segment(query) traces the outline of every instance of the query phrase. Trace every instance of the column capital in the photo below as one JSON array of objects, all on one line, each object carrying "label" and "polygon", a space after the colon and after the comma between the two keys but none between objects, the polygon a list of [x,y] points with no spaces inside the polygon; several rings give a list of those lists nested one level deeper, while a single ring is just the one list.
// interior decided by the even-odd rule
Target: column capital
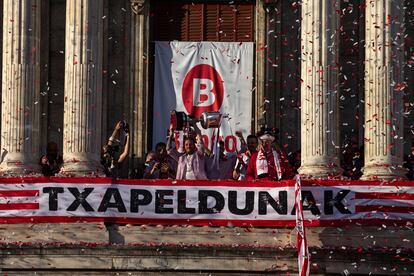
[{"label": "column capital", "polygon": [[144,7],[146,3],[146,0],[130,0],[131,4],[131,9],[134,13],[138,15],[138,14],[142,14]]}]

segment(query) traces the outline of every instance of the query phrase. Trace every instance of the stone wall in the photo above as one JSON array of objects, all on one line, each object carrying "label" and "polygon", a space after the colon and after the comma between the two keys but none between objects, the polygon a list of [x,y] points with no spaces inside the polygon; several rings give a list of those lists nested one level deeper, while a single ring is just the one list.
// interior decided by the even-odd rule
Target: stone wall
[{"label": "stone wall", "polygon": [[[287,275],[297,273],[296,232],[291,228],[246,228],[162,226],[122,226],[120,232],[125,238],[125,245],[107,245],[104,224],[81,223],[77,224],[45,224],[9,225],[0,227],[1,244],[0,249],[0,266],[3,272],[9,275],[47,275],[92,275],[99,272],[109,275],[116,275],[162,275],[220,275],[227,273],[226,275]],[[414,265],[409,257],[413,249],[412,230],[408,227],[376,226],[317,227],[306,228],[311,257],[311,275],[368,275],[388,275],[392,274],[407,275],[413,271]]]}]

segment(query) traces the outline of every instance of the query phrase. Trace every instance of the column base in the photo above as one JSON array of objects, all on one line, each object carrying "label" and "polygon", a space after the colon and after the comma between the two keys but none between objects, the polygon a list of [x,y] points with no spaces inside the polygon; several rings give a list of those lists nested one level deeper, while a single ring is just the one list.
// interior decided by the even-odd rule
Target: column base
[{"label": "column base", "polygon": [[397,180],[406,180],[407,178],[406,176],[407,172],[404,168],[396,166],[384,165],[368,165],[363,168],[363,174],[361,178],[361,180],[382,180],[386,181]]},{"label": "column base", "polygon": [[302,178],[307,179],[329,179],[338,178],[342,177],[342,172],[344,171],[340,168],[336,166],[311,165],[307,165],[305,166],[301,166],[298,171]]},{"label": "column base", "polygon": [[3,176],[41,176],[40,167],[40,165],[33,163],[25,163],[17,160],[15,161],[3,161],[0,166],[0,175]]},{"label": "column base", "polygon": [[82,176],[82,177],[87,176],[87,177],[94,176],[104,177],[103,169],[99,162],[91,161],[79,161],[65,160],[62,168],[58,175],[59,176],[63,177]]}]

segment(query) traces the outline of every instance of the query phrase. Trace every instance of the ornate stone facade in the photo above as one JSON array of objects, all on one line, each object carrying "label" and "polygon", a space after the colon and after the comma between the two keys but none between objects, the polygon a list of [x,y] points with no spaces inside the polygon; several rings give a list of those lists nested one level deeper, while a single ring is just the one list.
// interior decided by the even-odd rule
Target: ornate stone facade
[{"label": "ornate stone facade", "polygon": [[[73,1],[3,0],[2,116],[1,139],[3,161],[0,168],[4,174],[21,174],[38,171],[36,163],[47,140],[59,139],[65,161],[64,171],[72,175],[99,173],[99,149],[111,132],[115,121],[125,118],[131,125],[131,155],[123,176],[132,176],[150,146],[151,134],[152,67],[151,26],[151,1],[138,0],[106,1],[79,0]],[[341,146],[339,108],[350,108],[340,104],[339,91],[344,72],[339,72],[341,47],[338,36],[342,27],[343,2],[337,1],[327,3],[311,0],[302,1],[301,9],[284,1],[256,1],[256,61],[254,117],[251,129],[257,129],[263,114],[264,101],[269,100],[271,107],[268,111],[268,121],[285,132],[296,127],[297,139],[290,145],[286,137],[281,141],[290,150],[302,149],[302,165],[300,172],[309,177],[326,177],[340,174]],[[404,54],[404,13],[412,11],[414,5],[395,0],[376,0],[369,3],[363,12],[366,20],[364,29],[366,42],[365,57],[365,97],[359,104],[365,108],[365,121],[360,123],[362,131],[365,126],[365,134],[359,133],[360,141],[365,140],[365,178],[377,177],[391,179],[402,176],[403,141],[408,139],[403,134],[404,124],[403,115],[407,113],[401,94],[394,92],[405,83],[403,65],[406,61]],[[298,110],[281,119],[282,105],[286,93],[295,93],[299,103],[291,105]],[[290,35],[286,25],[299,27],[300,23],[301,29],[295,46],[277,36]],[[266,66],[272,51],[276,53],[271,61],[275,69],[274,83],[282,82],[275,93],[269,90],[269,79],[274,77]],[[40,41],[49,40],[50,49],[47,62],[40,64]],[[300,72],[289,73],[301,87],[285,82],[283,75],[290,65],[300,67]],[[53,84],[50,88],[47,79],[41,84],[40,71],[47,67]],[[59,68],[59,55],[64,55],[65,72],[54,72],[52,68]],[[48,28],[42,29],[40,17],[53,16]],[[40,86],[45,87],[42,93],[48,103],[40,108]],[[279,15],[292,13],[299,9],[302,14],[293,19]],[[66,32],[56,32],[53,26],[66,25]],[[278,67],[286,58],[285,53],[291,61],[286,67]],[[276,37],[274,49],[269,49],[271,35]],[[278,25],[269,33],[272,22]],[[285,129],[286,120],[290,120],[290,127]],[[64,48],[57,41],[66,40]],[[48,133],[39,134],[40,128]],[[61,81],[57,74],[65,76]],[[66,6],[66,17],[62,14]],[[41,5],[49,5],[47,10]],[[285,51],[285,46],[293,51]]]}]

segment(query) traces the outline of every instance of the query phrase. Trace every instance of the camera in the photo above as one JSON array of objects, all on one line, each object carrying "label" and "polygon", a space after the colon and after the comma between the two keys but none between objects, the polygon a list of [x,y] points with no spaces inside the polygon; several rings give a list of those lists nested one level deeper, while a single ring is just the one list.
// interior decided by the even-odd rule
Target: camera
[{"label": "camera", "polygon": [[119,151],[120,148],[119,145],[107,145],[106,148],[107,153],[112,154]]},{"label": "camera", "polygon": [[125,133],[129,133],[129,124],[124,120],[122,120],[121,123],[121,127]]},{"label": "camera", "polygon": [[115,145],[117,146],[111,146],[111,151],[114,152],[118,152],[120,148],[119,145]]}]

